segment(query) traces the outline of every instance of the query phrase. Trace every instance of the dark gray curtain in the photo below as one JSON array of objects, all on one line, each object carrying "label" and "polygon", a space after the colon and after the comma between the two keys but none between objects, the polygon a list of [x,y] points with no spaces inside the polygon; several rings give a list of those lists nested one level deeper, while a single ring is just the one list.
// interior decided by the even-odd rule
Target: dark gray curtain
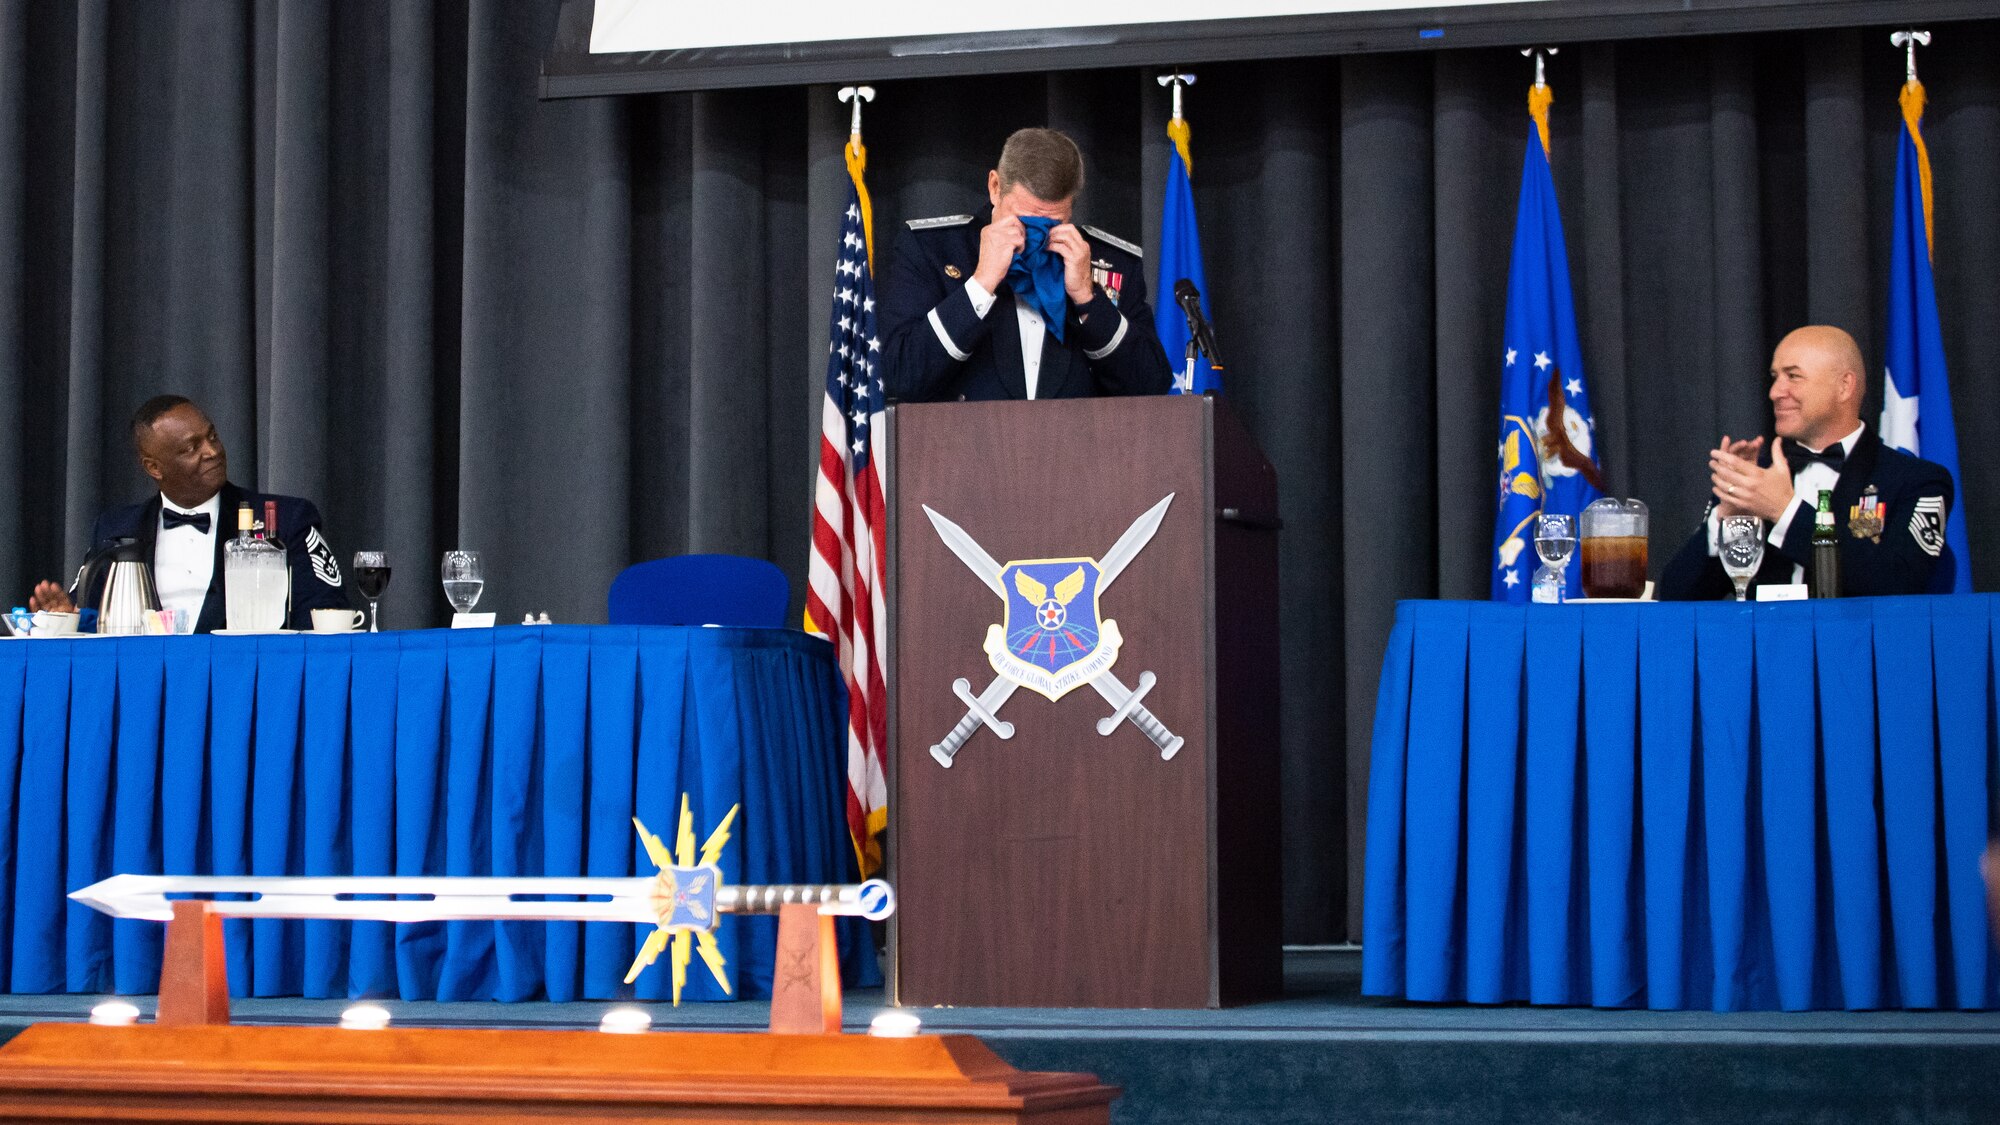
[{"label": "dark gray curtain", "polygon": [[[198,397],[225,432],[237,482],[315,498],[338,549],[387,548],[399,570],[383,611],[393,627],[437,625],[446,612],[432,568],[447,546],[488,553],[487,609],[599,621],[608,579],[629,561],[689,550],[769,556],[802,582],[846,118],[829,87],[541,103],[534,92],[555,3],[190,0],[172,4],[0,0],[0,403],[1,582],[21,601],[31,580],[73,568],[98,510],[145,494],[123,427],[139,400],[166,389]],[[1363,796],[1377,666],[1397,598],[1485,596],[1505,271],[1523,148],[1529,64],[1511,51],[1444,52],[1203,66],[1189,103],[1213,308],[1230,367],[1228,396],[1278,467],[1283,493],[1286,911],[1289,940],[1327,942],[1357,932]],[[1763,370],[1778,335],[1807,320],[1848,326],[1878,366],[1902,61],[1882,29],[1575,45],[1553,60],[1555,161],[1604,460],[1613,487],[1652,505],[1656,560],[1691,526],[1704,492],[1704,452],[1719,435],[1768,429]],[[880,253],[906,218],[975,209],[1000,142],[1014,126],[1047,122],[1072,132],[1091,157],[1086,219],[1152,245],[1164,172],[1165,95],[1143,71],[885,83],[866,120]],[[2000,143],[2000,24],[1943,25],[1922,60],[1937,188],[1937,270],[1979,587],[2000,586]]]}]

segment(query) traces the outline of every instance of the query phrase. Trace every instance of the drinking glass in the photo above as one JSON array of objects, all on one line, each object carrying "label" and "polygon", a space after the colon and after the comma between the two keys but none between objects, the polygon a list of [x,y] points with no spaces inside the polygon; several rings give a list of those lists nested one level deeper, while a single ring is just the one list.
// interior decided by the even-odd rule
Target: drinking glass
[{"label": "drinking glass", "polygon": [[1749,582],[1760,566],[1765,544],[1763,520],[1753,515],[1729,515],[1720,520],[1718,535],[1718,554],[1725,570],[1734,583],[1737,602],[1746,601]]},{"label": "drinking glass", "polygon": [[479,553],[475,551],[455,550],[444,553],[441,568],[441,580],[446,597],[458,614],[470,612],[481,596],[484,584]]},{"label": "drinking glass", "polygon": [[386,553],[381,551],[359,551],[354,554],[353,563],[358,590],[369,601],[369,632],[379,632],[379,599],[389,583],[391,575],[391,566]]},{"label": "drinking glass", "polygon": [[1559,591],[1564,588],[1566,567],[1575,550],[1576,540],[1574,516],[1549,513],[1538,516],[1535,542],[1536,550],[1543,564],[1557,573],[1556,583]]}]

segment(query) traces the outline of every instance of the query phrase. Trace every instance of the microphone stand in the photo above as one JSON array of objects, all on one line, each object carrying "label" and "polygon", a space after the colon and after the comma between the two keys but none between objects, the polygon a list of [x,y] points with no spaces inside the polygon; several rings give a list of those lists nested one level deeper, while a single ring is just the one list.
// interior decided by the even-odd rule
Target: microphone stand
[{"label": "microphone stand", "polygon": [[1183,278],[1175,283],[1174,296],[1188,324],[1189,338],[1185,352],[1183,373],[1177,377],[1182,393],[1193,393],[1195,359],[1204,355],[1215,369],[1220,370],[1223,364],[1216,352],[1212,330],[1201,312],[1199,293],[1190,280]]}]

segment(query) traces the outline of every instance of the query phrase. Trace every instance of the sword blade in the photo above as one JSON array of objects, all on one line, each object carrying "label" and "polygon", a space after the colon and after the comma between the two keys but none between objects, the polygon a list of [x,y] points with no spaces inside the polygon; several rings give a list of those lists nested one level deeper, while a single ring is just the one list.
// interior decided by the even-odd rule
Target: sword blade
[{"label": "sword blade", "polygon": [[925,505],[923,509],[947,547],[998,596],[1005,600],[1006,594],[999,577],[1003,568],[959,525]]},{"label": "sword blade", "polygon": [[[71,893],[69,898],[113,917],[171,921],[172,901],[167,896],[256,895],[254,899],[210,899],[211,912],[231,917],[392,921],[489,920],[614,921],[659,924],[662,916],[651,898],[659,888],[654,877],[301,877],[165,876],[119,874]],[[857,884],[817,885],[719,885],[714,902],[718,912],[768,913],[787,903],[811,903],[827,914],[851,914],[878,920],[895,911],[894,889],[880,879]],[[355,898],[360,896],[423,895],[421,899]],[[566,901],[521,896],[578,896]]]},{"label": "sword blade", "polygon": [[1170,493],[1135,520],[1098,563],[1099,573],[1097,592],[1099,596],[1111,585],[1127,566],[1148,543],[1157,531],[1176,494]]},{"label": "sword blade", "polygon": [[[166,876],[119,874],[71,893],[69,898],[113,917],[171,920],[172,906],[168,896],[255,895],[253,900],[214,900],[213,911],[235,917],[379,920],[396,922],[477,919],[653,922],[658,918],[649,898],[655,886],[654,878],[532,877],[344,877]],[[520,896],[575,896],[569,902]],[[375,900],[351,896],[386,896]],[[391,899],[398,895],[427,897]]]}]

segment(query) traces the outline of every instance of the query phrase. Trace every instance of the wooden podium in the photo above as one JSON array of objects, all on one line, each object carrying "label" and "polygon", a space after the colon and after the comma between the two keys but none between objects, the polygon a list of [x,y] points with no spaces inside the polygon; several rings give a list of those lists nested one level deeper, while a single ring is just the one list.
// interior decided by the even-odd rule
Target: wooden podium
[{"label": "wooden podium", "polygon": [[[1223,402],[1199,396],[896,406],[891,435],[890,610],[893,633],[889,857],[900,908],[890,924],[893,999],[905,1005],[1201,1008],[1265,999],[1280,993],[1276,475]],[[995,562],[1103,560],[1131,524],[1171,492],[1175,496],[1150,541],[1096,598],[1097,622],[1114,621],[1122,642],[1109,672],[1128,690],[1156,680],[1142,706],[1183,742],[1170,761],[1135,722],[1105,723],[1115,706],[1090,685],[1051,698],[1020,686],[993,713],[1012,738],[980,722],[944,768],[930,752],[973,708],[953,690],[960,677],[977,698],[997,676],[982,646],[1006,610],[994,587],[949,546],[925,508],[957,524]],[[1003,623],[1009,644],[1027,645],[1040,622],[1088,611],[1082,601]],[[1073,640],[1056,627],[1049,653]]]}]

